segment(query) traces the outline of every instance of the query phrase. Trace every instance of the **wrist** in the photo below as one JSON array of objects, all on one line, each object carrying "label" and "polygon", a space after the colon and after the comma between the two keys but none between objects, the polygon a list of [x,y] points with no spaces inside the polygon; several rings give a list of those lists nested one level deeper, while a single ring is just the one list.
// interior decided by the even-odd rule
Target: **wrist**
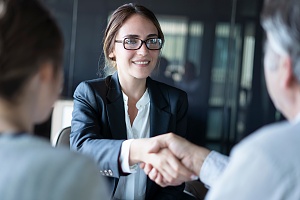
[{"label": "wrist", "polygon": [[134,139],[131,143],[129,150],[129,165],[131,166],[136,164],[140,162],[141,162],[141,157],[142,159],[140,144],[140,139]]},{"label": "wrist", "polygon": [[191,157],[194,159],[192,161],[193,165],[192,170],[195,175],[199,175],[200,173],[201,168],[206,158],[210,152],[211,151],[207,149],[202,147],[197,147],[198,149],[194,151],[193,155],[196,155]]}]

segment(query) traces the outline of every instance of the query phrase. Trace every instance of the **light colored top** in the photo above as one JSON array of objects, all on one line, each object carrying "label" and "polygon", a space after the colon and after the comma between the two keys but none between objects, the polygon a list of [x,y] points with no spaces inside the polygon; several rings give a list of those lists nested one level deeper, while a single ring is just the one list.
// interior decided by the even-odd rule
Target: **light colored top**
[{"label": "light colored top", "polygon": [[206,197],[207,200],[223,199],[238,200],[251,200],[255,199],[274,200],[291,200],[300,199],[300,159],[299,155],[300,149],[300,126],[299,117],[291,123],[285,122],[281,122],[262,128],[245,139],[233,148],[230,157],[230,162],[218,180],[212,186]]},{"label": "light colored top", "polygon": [[149,115],[150,111],[150,100],[148,90],[146,90],[142,97],[136,104],[138,111],[137,115],[131,127],[130,119],[128,113],[128,97],[123,93],[124,104],[125,112],[125,116],[127,132],[127,139],[129,140],[124,141],[121,148],[120,161],[123,172],[132,173],[129,175],[120,177],[114,197],[116,199],[137,200],[141,200],[145,199],[147,177],[143,170],[139,168],[137,164],[133,166],[129,166],[129,151],[130,145],[133,139],[142,138],[150,138],[150,119]]},{"label": "light colored top", "polygon": [[0,199],[5,200],[90,200],[109,199],[104,179],[99,173],[96,166],[93,161],[66,148],[54,148],[46,140],[32,136],[28,134],[20,135],[0,135]]}]

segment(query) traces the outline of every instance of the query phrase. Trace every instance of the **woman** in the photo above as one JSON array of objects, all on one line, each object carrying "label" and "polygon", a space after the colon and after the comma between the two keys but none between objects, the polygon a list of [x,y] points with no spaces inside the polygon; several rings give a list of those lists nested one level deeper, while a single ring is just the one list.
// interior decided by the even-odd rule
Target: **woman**
[{"label": "woman", "polygon": [[101,179],[95,175],[98,171],[93,161],[82,156],[71,152],[67,149],[56,149],[52,148],[49,141],[33,136],[34,123],[39,123],[47,119],[52,109],[52,105],[59,95],[62,85],[62,68],[63,40],[57,25],[44,7],[36,0],[0,0],[0,161],[0,200],[61,200],[88,199],[95,200],[102,196],[106,197],[105,185]]},{"label": "woman", "polygon": [[[141,162],[150,163],[163,174],[166,179],[172,179],[178,173],[189,173],[167,149],[162,150],[157,156],[148,152],[151,142],[139,138],[146,138],[172,131],[183,137],[186,137],[187,110],[188,106],[186,93],[180,90],[159,82],[152,80],[149,76],[157,64],[162,46],[164,41],[164,37],[158,21],[153,13],[143,6],[132,4],[125,4],[115,10],[109,21],[105,32],[103,49],[107,63],[118,71],[111,76],[83,82],[77,88],[74,94],[74,106],[71,129],[70,143],[72,148],[94,158],[102,174],[108,177],[111,194],[114,199],[178,199],[183,191],[184,184],[174,187],[163,188],[148,179],[144,172],[136,165]],[[163,169],[159,169],[159,163],[166,163],[170,167]]]}]

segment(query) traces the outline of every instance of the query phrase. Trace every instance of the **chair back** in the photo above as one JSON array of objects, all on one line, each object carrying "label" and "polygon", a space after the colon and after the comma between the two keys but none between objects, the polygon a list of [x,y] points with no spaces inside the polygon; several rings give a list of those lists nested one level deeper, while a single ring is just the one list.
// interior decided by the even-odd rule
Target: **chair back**
[{"label": "chair back", "polygon": [[55,143],[55,147],[66,146],[66,147],[70,147],[70,139],[71,127],[70,126],[63,128],[59,133],[57,139]]},{"label": "chair back", "polygon": [[57,141],[58,135],[62,130],[63,128],[71,126],[72,115],[73,107],[73,101],[72,99],[66,100],[68,99],[60,99],[55,102],[53,111],[52,115],[51,124],[51,134],[50,139],[52,146],[55,146]]}]

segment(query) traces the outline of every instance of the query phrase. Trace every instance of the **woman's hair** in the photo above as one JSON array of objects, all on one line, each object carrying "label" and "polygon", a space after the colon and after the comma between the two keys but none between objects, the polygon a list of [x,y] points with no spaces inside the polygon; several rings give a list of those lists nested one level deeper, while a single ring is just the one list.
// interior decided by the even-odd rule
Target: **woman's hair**
[{"label": "woman's hair", "polygon": [[62,35],[56,23],[48,11],[42,5],[38,0],[0,0],[0,97],[10,100],[13,100],[22,89],[25,84],[38,70],[42,63],[47,62],[52,62],[55,75],[61,67],[63,54],[63,40]]},{"label": "woman's hair", "polygon": [[266,32],[272,36],[277,44],[278,48],[276,53],[284,54],[290,56],[292,60],[294,74],[300,83],[300,0],[265,0],[264,7],[261,16],[261,22],[263,27]]},{"label": "woman's hair", "polygon": [[158,38],[161,38],[164,43],[164,35],[162,31],[159,23],[154,13],[145,7],[141,5],[138,5],[133,3],[129,3],[121,6],[116,9],[112,14],[109,20],[107,27],[105,31],[103,42],[103,50],[106,64],[105,67],[116,67],[115,64],[114,59],[110,58],[109,59],[109,54],[113,51],[115,40],[116,35],[119,30],[127,19],[133,15],[136,14],[140,15],[148,19],[153,22],[153,23],[157,29],[158,33]]}]

